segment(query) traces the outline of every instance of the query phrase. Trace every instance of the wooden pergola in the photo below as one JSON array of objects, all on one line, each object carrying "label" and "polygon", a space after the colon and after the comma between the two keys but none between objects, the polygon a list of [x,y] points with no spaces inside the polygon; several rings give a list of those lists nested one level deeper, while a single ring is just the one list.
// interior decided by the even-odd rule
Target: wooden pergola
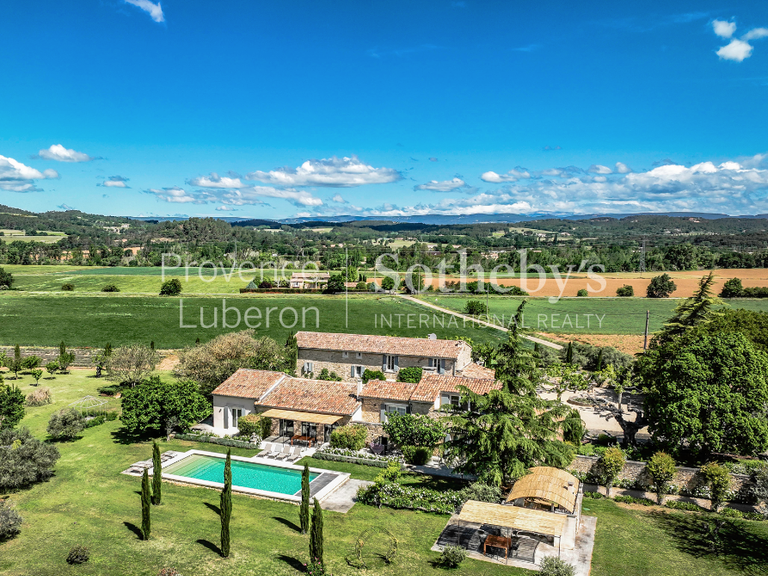
[{"label": "wooden pergola", "polygon": [[568,516],[534,509],[469,500],[464,505],[458,517],[456,522],[482,525],[486,524],[502,528],[508,528],[515,532],[525,532],[558,538],[558,553],[560,552],[561,542]]},{"label": "wooden pergola", "polygon": [[530,469],[530,473],[516,481],[506,500],[507,504],[519,499],[531,499],[542,500],[549,503],[553,503],[570,513],[574,512],[576,505],[577,495],[579,491],[579,480],[571,474],[563,470],[552,467],[539,466]]},{"label": "wooden pergola", "polygon": [[304,422],[317,424],[332,425],[344,417],[337,415],[285,410],[277,409],[269,409],[259,415],[266,417]]}]

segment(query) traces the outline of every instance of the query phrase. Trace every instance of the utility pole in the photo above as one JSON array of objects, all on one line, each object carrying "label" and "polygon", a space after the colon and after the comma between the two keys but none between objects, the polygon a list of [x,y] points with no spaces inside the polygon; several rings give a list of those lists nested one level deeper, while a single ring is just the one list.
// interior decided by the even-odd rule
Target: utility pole
[{"label": "utility pole", "polygon": [[644,336],[644,351],[646,351],[648,346],[649,321],[650,311],[651,310],[647,310],[646,315],[645,329]]},{"label": "utility pole", "polygon": [[643,239],[640,257],[639,264],[639,272],[643,273],[646,272],[645,251],[646,253],[646,243],[645,239]]}]

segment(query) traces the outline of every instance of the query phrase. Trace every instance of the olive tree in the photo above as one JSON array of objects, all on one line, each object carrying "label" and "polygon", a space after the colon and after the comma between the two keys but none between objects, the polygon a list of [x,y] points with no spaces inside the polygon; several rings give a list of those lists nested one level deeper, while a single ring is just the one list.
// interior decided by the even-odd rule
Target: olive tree
[{"label": "olive tree", "polygon": [[149,376],[154,369],[159,359],[157,353],[148,346],[141,344],[133,344],[116,348],[108,358],[106,364],[107,378],[114,381],[134,386]]}]

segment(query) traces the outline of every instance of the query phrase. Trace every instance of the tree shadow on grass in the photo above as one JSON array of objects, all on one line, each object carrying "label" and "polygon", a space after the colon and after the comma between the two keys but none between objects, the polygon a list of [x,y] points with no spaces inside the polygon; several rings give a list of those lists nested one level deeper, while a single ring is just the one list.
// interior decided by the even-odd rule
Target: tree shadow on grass
[{"label": "tree shadow on grass", "polygon": [[[653,512],[648,515],[672,538],[678,550],[697,558],[705,558],[713,561],[718,560],[730,569],[747,574],[768,574],[768,538],[759,536],[755,532],[757,523],[740,520],[726,519],[718,515],[707,513],[683,514],[675,513]],[[713,545],[710,533],[710,525],[716,520],[725,521],[720,531],[717,545]]]},{"label": "tree shadow on grass", "polygon": [[208,502],[204,502],[204,505],[214,512],[218,515],[220,516],[221,514],[220,507],[214,504]]},{"label": "tree shadow on grass", "polygon": [[133,444],[150,441],[155,437],[150,433],[133,433],[122,427],[111,432],[114,442],[125,445]]},{"label": "tree shadow on grass", "polygon": [[274,516],[273,519],[276,520],[291,529],[297,532],[301,532],[301,527],[292,522],[284,518]]},{"label": "tree shadow on grass", "polygon": [[143,540],[143,534],[140,528],[134,524],[126,521],[122,524],[127,528],[136,535],[139,540]]},{"label": "tree shadow on grass", "polygon": [[203,539],[199,539],[195,542],[207,548],[217,554],[221,556],[221,550],[219,546],[207,540]]},{"label": "tree shadow on grass", "polygon": [[281,555],[276,556],[276,559],[284,562],[293,568],[297,571],[302,573],[306,572],[306,567],[304,563],[297,559],[283,554],[279,554]]}]

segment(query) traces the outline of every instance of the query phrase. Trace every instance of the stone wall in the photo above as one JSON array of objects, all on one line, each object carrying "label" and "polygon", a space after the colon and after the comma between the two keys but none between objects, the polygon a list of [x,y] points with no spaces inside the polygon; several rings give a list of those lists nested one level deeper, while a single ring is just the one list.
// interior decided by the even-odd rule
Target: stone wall
[{"label": "stone wall", "polygon": [[[30,356],[34,355],[42,358],[42,366],[50,362],[58,359],[59,353],[59,347],[45,347],[20,346],[20,350],[22,357]],[[80,367],[93,367],[92,358],[100,352],[102,348],[67,348],[67,351],[75,354],[75,359],[71,366]],[[14,346],[0,346],[0,354],[4,353],[13,359],[14,351]]]},{"label": "stone wall", "polygon": [[[670,484],[690,494],[694,494],[706,485],[699,468],[677,467],[677,472]],[[646,463],[627,460],[615,484],[623,481],[635,483],[639,486],[648,486],[652,484],[652,480],[646,471]],[[749,500],[748,496],[753,485],[748,475],[736,474],[731,474],[732,482],[732,490],[736,495],[737,500]],[[596,466],[598,457],[582,456],[578,455],[568,469],[584,474],[592,472],[598,473]]]},{"label": "stone wall", "polygon": [[[358,359],[356,351],[349,351],[346,358],[343,352],[307,349],[301,348],[298,353],[297,374],[302,374],[306,360],[313,363],[313,374],[317,377],[323,368],[335,373],[346,381],[355,381],[351,371],[352,366],[362,366],[363,370],[368,369],[373,371],[382,370],[382,354],[362,353]],[[429,368],[430,358],[413,356],[407,356],[399,355],[398,360],[398,368],[414,367]],[[454,369],[454,360],[445,359],[445,374],[452,374]],[[389,380],[396,380],[397,372],[385,372],[385,377]],[[467,354],[471,355],[471,350]]]}]

